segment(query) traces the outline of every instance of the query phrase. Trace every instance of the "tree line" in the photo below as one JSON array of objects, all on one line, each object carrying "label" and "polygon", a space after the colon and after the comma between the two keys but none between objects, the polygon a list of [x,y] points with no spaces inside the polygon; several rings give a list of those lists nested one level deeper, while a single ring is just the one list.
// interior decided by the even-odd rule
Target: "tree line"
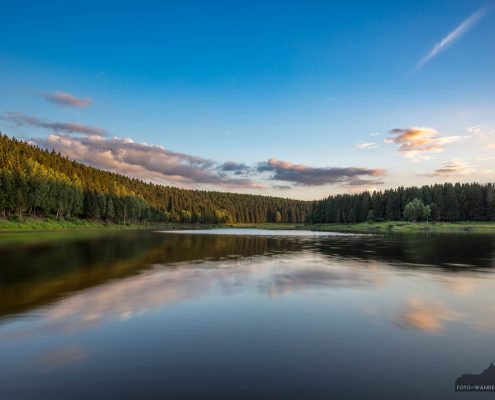
[{"label": "tree line", "polygon": [[145,182],[141,180],[102,170],[73,161],[56,152],[42,149],[25,142],[0,134],[0,213],[4,216],[52,216],[62,218],[81,218],[117,222],[146,222],[219,223],[254,223],[275,222],[298,223],[304,222],[311,206],[309,202],[266,196],[182,189]]},{"label": "tree line", "polygon": [[428,218],[434,221],[495,221],[495,184],[463,183],[449,183],[407,187],[355,194],[342,194],[328,197],[319,201],[310,202],[268,196],[182,189],[150,183],[137,179],[91,167],[69,159],[56,152],[39,148],[28,143],[0,134],[0,216],[52,216],[62,218],[78,218],[117,222],[146,222],[203,223],[207,224],[224,223],[263,223],[267,222],[296,223],[357,223],[366,221],[415,220]]},{"label": "tree line", "polygon": [[444,183],[417,187],[400,187],[383,191],[365,192],[357,194],[344,194],[329,197],[314,203],[309,213],[307,222],[314,223],[357,223],[367,221],[413,220],[430,218],[434,221],[495,221],[495,185],[491,183],[486,184],[474,183]]}]

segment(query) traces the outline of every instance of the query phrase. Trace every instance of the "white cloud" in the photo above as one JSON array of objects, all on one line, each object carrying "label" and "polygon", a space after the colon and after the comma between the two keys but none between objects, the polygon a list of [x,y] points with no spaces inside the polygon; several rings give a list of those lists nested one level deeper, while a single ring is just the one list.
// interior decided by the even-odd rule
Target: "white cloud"
[{"label": "white cloud", "polygon": [[367,142],[365,143],[361,143],[357,145],[356,144],[356,148],[361,149],[374,149],[378,147],[376,142]]},{"label": "white cloud", "polygon": [[467,18],[459,25],[432,48],[417,64],[416,69],[420,68],[429,61],[446,48],[457,40],[476,24],[480,18],[486,14],[486,9],[480,9],[471,15]]}]

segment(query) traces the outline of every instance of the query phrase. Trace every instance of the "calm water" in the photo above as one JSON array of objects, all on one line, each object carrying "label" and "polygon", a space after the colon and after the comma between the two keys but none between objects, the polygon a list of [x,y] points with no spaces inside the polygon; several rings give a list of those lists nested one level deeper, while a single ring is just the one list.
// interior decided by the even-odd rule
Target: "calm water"
[{"label": "calm water", "polygon": [[31,234],[28,240],[12,240],[12,235],[0,236],[0,399],[149,399],[221,399],[225,398],[314,399],[345,398],[436,399],[492,397],[453,392],[455,379],[465,373],[480,373],[495,359],[495,236],[459,235],[391,237],[332,235],[299,232],[229,231],[214,232],[131,232],[90,235]]}]

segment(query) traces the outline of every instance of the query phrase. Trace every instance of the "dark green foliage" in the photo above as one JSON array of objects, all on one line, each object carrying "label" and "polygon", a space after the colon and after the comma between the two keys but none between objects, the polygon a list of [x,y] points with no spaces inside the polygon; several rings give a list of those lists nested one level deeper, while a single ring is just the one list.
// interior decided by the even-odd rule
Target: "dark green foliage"
[{"label": "dark green foliage", "polygon": [[144,182],[140,180],[86,166],[55,153],[43,150],[24,142],[0,134],[0,212],[3,216],[17,214],[20,218],[23,214],[43,216],[72,217],[127,223],[142,222],[227,223],[304,222],[311,203],[307,202],[273,197],[244,194],[187,190]]},{"label": "dark green foliage", "polygon": [[[403,213],[407,205],[415,200],[422,203],[425,208],[429,206],[431,219],[435,221],[495,221],[495,187],[493,183],[484,184],[474,183],[456,184],[446,183],[429,186],[400,188],[370,193],[366,192],[352,195],[347,194],[332,196],[320,201],[314,202],[309,214],[308,223],[349,223],[370,221],[401,220],[405,218]],[[413,214],[415,218],[409,217],[405,219],[425,219],[426,215]]]}]

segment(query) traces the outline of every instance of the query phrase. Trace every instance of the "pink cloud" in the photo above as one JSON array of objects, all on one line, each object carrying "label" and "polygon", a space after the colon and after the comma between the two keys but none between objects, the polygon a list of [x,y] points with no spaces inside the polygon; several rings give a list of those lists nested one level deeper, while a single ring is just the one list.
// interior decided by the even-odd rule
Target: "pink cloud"
[{"label": "pink cloud", "polygon": [[87,107],[92,101],[89,97],[83,98],[79,98],[75,96],[68,93],[62,92],[57,92],[53,93],[36,93],[42,97],[46,100],[55,104],[63,106],[79,107],[82,108]]}]

